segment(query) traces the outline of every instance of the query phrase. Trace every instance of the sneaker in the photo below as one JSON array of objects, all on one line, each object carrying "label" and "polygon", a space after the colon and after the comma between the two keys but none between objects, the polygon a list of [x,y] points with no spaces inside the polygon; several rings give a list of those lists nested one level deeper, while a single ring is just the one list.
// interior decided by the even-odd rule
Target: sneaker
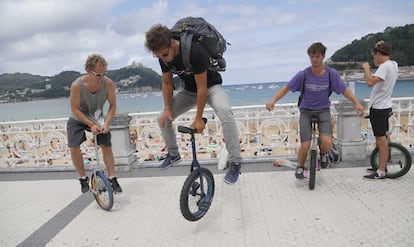
[{"label": "sneaker", "polygon": [[332,152],[329,152],[327,155],[328,167],[333,167],[336,162],[335,160],[336,160],[334,153],[333,155]]},{"label": "sneaker", "polygon": [[377,172],[374,172],[368,175],[365,175],[364,178],[373,179],[385,179],[386,177],[385,175],[381,176],[379,176]]},{"label": "sneaker", "polygon": [[240,172],[241,164],[238,162],[229,162],[229,169],[226,174],[224,180],[227,184],[234,184],[237,182]]},{"label": "sneaker", "polygon": [[328,159],[328,155],[326,154],[322,154],[321,157],[320,163],[322,168],[327,168],[329,163]]},{"label": "sneaker", "polygon": [[176,156],[172,156],[169,154],[168,153],[165,159],[161,165],[158,167],[162,170],[168,169],[171,166],[176,163],[180,162],[181,160],[180,154],[179,154]]},{"label": "sneaker", "polygon": [[119,184],[117,180],[117,177],[111,177],[113,178],[109,178],[109,182],[111,183],[111,186],[114,191],[114,192],[119,193],[123,192],[122,191],[122,189]]},{"label": "sneaker", "polygon": [[295,177],[298,179],[304,179],[304,168],[300,167],[298,167],[296,168]]},{"label": "sneaker", "polygon": [[89,179],[87,175],[85,178],[79,178],[80,183],[81,185],[81,189],[82,193],[85,193],[89,191],[90,190],[89,183]]},{"label": "sneaker", "polygon": [[[375,169],[371,167],[369,168],[367,168],[366,171],[369,172],[376,172],[377,169]],[[385,171],[387,172],[387,168]]]}]

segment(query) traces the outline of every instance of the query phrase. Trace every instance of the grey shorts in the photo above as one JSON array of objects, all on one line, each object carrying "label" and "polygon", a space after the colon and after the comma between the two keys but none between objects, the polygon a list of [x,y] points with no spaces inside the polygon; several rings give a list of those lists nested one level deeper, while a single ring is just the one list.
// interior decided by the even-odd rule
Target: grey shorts
[{"label": "grey shorts", "polygon": [[301,142],[310,141],[312,138],[312,131],[311,120],[312,116],[313,116],[317,117],[318,121],[318,125],[319,135],[322,136],[322,135],[327,136],[332,136],[332,126],[330,110],[329,109],[319,110],[300,109],[300,136]]},{"label": "grey shorts", "polygon": [[[90,131],[90,128],[88,126],[81,122],[72,118],[69,118],[67,122],[67,131],[68,143],[68,147],[74,147],[79,146],[86,140],[86,136],[85,131]],[[111,146],[111,133],[109,132],[105,134],[101,134],[97,135],[97,139],[98,145]]]}]

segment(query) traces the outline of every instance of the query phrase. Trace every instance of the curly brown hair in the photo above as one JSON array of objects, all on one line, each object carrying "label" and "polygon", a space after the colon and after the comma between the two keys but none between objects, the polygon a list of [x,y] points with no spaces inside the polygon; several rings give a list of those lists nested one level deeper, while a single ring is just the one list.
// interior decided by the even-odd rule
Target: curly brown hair
[{"label": "curly brown hair", "polygon": [[85,70],[88,71],[88,72],[93,70],[98,64],[102,66],[107,67],[107,63],[104,57],[98,54],[92,54],[90,55],[89,55],[85,63]]},{"label": "curly brown hair", "polygon": [[173,36],[169,29],[165,26],[161,24],[156,24],[151,27],[146,33],[146,41],[145,45],[148,50],[152,52],[156,52],[164,48],[170,47]]}]

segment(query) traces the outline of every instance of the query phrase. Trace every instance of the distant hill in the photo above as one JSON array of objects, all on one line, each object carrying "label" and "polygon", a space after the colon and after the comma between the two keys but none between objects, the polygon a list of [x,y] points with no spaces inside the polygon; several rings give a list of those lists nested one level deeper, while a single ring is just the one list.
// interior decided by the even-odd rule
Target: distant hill
[{"label": "distant hill", "polygon": [[366,35],[359,40],[355,40],[350,44],[336,51],[328,61],[329,65],[339,70],[360,68],[360,62],[365,61],[372,63],[371,50],[377,41],[382,40],[390,42],[392,47],[391,59],[397,61],[400,66],[407,66],[414,65],[414,24],[406,24],[408,25],[397,27],[388,27],[382,32]]},{"label": "distant hill", "polygon": [[[74,71],[65,71],[53,76],[46,76],[34,75],[26,73],[6,73],[0,75],[0,101],[5,102],[12,100],[20,100],[45,99],[64,97],[68,97],[70,92],[70,85],[82,73]],[[114,81],[119,92],[134,92],[144,90],[148,91],[161,89],[161,76],[151,69],[143,66],[144,65],[134,63],[133,65],[123,68],[115,70],[108,70],[107,75]]]},{"label": "distant hill", "polygon": [[26,73],[7,73],[5,74],[1,74],[0,77],[0,92],[10,90],[16,90],[16,88],[22,88],[31,87],[34,85],[32,84],[40,83],[46,81],[49,77],[37,75],[34,75]]},{"label": "distant hill", "polygon": [[[361,70],[361,61],[368,61],[372,64],[372,59],[370,51],[374,44],[379,40],[389,41],[392,46],[392,53],[391,58],[397,61],[400,66],[407,66],[414,65],[414,24],[409,24],[399,27],[388,27],[382,32],[367,35],[336,51],[327,61],[330,66],[335,68],[340,71],[353,70]],[[63,97],[68,97],[70,85],[81,73],[74,71],[65,71],[53,76],[46,76],[34,75],[26,73],[8,73],[0,75],[0,102],[20,100],[44,99]],[[108,76],[115,82],[118,92],[134,92],[138,91],[161,90],[161,76],[156,72],[140,64],[134,64],[130,66],[114,70],[107,71]],[[177,89],[182,87],[183,83],[180,78],[174,77],[174,84]]]}]

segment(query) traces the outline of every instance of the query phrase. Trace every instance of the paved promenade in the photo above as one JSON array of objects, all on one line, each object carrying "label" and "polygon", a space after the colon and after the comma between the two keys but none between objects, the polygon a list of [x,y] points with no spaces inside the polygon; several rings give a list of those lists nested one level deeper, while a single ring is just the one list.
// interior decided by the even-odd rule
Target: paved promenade
[{"label": "paved promenade", "polygon": [[148,246],[189,246],[241,246],[245,247],[284,246],[414,246],[414,174],[412,170],[404,177],[393,180],[371,180],[363,179],[367,162],[363,164],[340,163],[336,168],[324,169],[318,173],[315,190],[309,191],[306,180],[295,180],[292,168],[276,167],[269,163],[250,163],[243,166],[239,182],[233,186],[223,183],[223,173],[213,166],[206,166],[214,172],[216,186],[215,195],[211,208],[199,222],[188,222],[182,217],[179,207],[179,194],[189,167],[173,167],[164,172],[154,168],[144,168],[121,174],[119,181],[125,192],[115,195],[115,204],[111,212],[102,211],[95,202],[91,193],[81,194],[75,172],[52,172],[48,173],[0,174],[0,246]]}]

